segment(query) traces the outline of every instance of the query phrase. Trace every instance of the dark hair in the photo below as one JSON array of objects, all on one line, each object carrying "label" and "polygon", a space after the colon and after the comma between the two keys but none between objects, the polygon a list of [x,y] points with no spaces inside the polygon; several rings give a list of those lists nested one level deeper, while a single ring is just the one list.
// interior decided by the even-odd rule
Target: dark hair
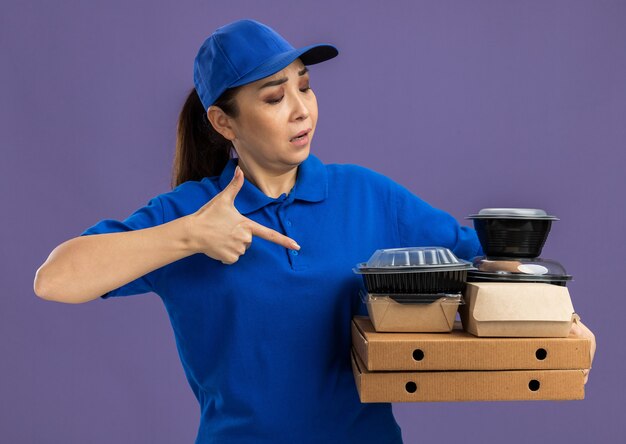
[{"label": "dark hair", "polygon": [[[206,116],[206,111],[194,87],[186,99],[178,118],[176,146],[172,169],[172,188],[190,180],[200,180],[204,177],[219,175],[232,155],[233,145],[213,128]],[[237,117],[239,111],[234,100],[238,88],[232,88],[225,91],[213,105],[220,107],[228,116]]]}]

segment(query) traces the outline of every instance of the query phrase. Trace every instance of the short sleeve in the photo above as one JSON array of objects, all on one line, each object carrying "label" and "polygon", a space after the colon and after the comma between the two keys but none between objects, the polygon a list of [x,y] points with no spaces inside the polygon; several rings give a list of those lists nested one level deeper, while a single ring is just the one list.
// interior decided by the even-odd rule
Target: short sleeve
[{"label": "short sleeve", "polygon": [[442,210],[435,208],[412,193],[403,186],[396,184],[395,191],[396,196],[398,231],[400,241],[403,246],[440,246],[448,248],[458,257],[469,261],[475,256],[483,254],[477,235],[474,229],[460,225],[454,217]]},{"label": "short sleeve", "polygon": [[[120,221],[112,219],[105,219],[101,221],[84,231],[81,236],[89,235],[131,231],[153,227],[162,224],[164,220],[163,209],[162,204],[159,197],[155,197],[149,201],[147,205],[137,210],[124,220]],[[113,296],[126,296],[146,293],[154,291],[154,286],[157,276],[161,269],[157,269],[101,296],[103,298],[107,298]]]}]

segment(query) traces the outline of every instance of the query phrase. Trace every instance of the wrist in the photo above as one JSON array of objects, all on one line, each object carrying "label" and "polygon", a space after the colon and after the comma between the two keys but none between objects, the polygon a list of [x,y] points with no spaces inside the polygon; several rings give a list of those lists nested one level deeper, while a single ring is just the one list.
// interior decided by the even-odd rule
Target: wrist
[{"label": "wrist", "polygon": [[186,256],[194,254],[199,252],[198,244],[193,236],[194,230],[194,221],[193,214],[181,217],[170,222],[173,226],[175,234],[174,238],[176,239],[178,246]]}]

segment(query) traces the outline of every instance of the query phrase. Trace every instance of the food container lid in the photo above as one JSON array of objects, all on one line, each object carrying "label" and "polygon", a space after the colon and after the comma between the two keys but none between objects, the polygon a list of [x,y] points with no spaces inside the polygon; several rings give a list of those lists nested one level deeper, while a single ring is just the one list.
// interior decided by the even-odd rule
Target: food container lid
[{"label": "food container lid", "polygon": [[474,258],[472,262],[475,269],[468,272],[470,276],[485,278],[494,278],[520,280],[558,281],[571,280],[572,276],[568,275],[564,267],[558,262],[554,260],[538,258],[490,259],[485,256],[479,256]]},{"label": "food container lid", "polygon": [[540,209],[518,208],[485,208],[480,210],[478,214],[468,216],[467,219],[490,219],[494,218],[505,219],[525,219],[558,220],[558,218],[547,214],[545,210]]},{"label": "food container lid", "polygon": [[409,247],[405,248],[381,249],[375,251],[370,258],[367,263],[360,263],[353,270],[356,274],[371,273],[400,272],[426,272],[455,269],[468,269],[472,267],[470,262],[457,258],[448,248],[440,247]]}]

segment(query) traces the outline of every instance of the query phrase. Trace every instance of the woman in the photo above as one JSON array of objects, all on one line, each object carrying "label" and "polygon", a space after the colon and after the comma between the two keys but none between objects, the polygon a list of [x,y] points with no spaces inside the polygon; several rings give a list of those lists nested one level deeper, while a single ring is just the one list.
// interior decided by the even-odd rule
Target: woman
[{"label": "woman", "polygon": [[459,226],[451,216],[426,204],[403,187],[381,175],[355,165],[325,165],[309,152],[317,121],[317,105],[306,66],[333,58],[338,53],[332,45],[316,45],[296,50],[272,29],[255,21],[241,20],[220,28],[202,44],[194,64],[194,88],[180,113],[173,190],[158,196],[123,221],[104,220],[56,248],[37,273],[34,291],[43,298],[70,303],[150,292],[159,294],[169,314],[186,377],[201,406],[201,419],[196,443],[401,443],[401,435],[388,404],[360,404],[350,366],[350,320],[363,309],[358,297],[360,280],[350,269],[379,248],[425,245],[449,246],[459,257],[470,258],[481,253],[474,230]]}]

